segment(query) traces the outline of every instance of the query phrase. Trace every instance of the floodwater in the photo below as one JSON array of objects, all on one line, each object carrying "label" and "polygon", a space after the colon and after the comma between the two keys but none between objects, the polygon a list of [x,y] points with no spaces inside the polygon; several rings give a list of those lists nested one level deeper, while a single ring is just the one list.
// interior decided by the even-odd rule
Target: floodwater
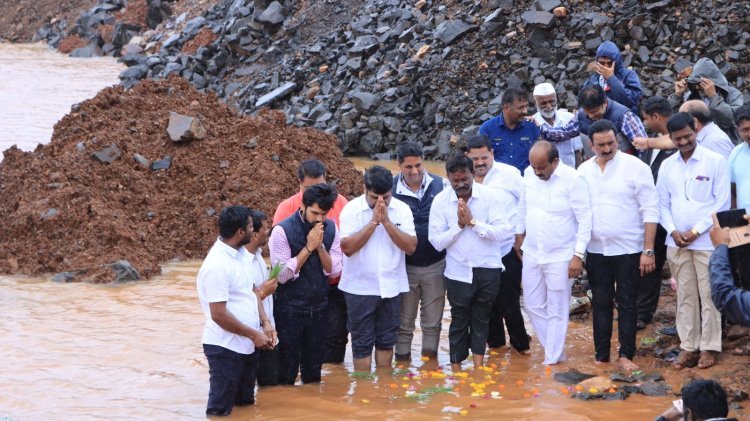
[{"label": "floodwater", "polygon": [[[0,367],[0,420],[99,419],[203,419],[208,388],[208,368],[200,343],[204,320],[194,288],[199,260],[165,264],[163,275],[147,281],[123,285],[56,284],[47,277],[0,276],[0,346],[3,363]],[[652,419],[670,404],[670,398],[650,398],[637,395],[619,402],[584,402],[569,398],[569,391],[552,379],[552,374],[572,368],[605,376],[614,367],[594,366],[591,327],[571,321],[566,351],[569,361],[548,371],[541,363],[544,356],[536,340],[532,340],[531,356],[521,356],[505,348],[490,354],[487,369],[474,371],[468,361],[461,373],[451,373],[447,357],[449,314],[446,309],[439,359],[425,362],[415,356],[413,363],[367,376],[353,375],[350,354],[343,366],[325,366],[322,384],[259,389],[256,406],[235,408],[230,419],[423,419],[444,418],[556,420]],[[121,66],[109,59],[73,60],[49,51],[45,46],[0,44],[0,128],[0,146],[4,149],[14,143],[26,151],[50,139],[52,125],[74,104],[94,95],[99,88],[115,83]],[[442,163],[430,163],[430,170],[442,174]],[[420,332],[416,332],[413,350],[418,354]],[[362,168],[375,162],[358,159],[354,162]],[[376,162],[395,169],[394,161]]]},{"label": "floodwater", "polygon": [[45,143],[50,140],[54,124],[70,111],[72,105],[92,97],[103,88],[119,83],[118,75],[126,67],[111,58],[75,59],[56,52],[44,44],[0,44],[0,129],[0,152],[15,144],[21,149],[28,151],[32,150],[40,143]]}]

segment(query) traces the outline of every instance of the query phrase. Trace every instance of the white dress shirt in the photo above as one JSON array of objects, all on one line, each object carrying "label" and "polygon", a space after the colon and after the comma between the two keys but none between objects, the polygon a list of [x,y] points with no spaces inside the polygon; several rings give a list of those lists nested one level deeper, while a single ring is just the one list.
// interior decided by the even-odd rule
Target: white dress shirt
[{"label": "white dress shirt", "polygon": [[664,160],[660,168],[657,183],[659,199],[661,224],[668,233],[666,244],[672,247],[677,247],[670,233],[676,230],[681,232],[696,229],[701,235],[686,248],[707,251],[714,250],[708,232],[713,223],[712,218],[713,213],[729,209],[731,201],[727,161],[720,155],[698,144],[693,154],[686,163],[679,152]]},{"label": "white dress shirt", "polygon": [[592,211],[592,233],[588,248],[589,252],[611,256],[637,253],[643,251],[644,233],[644,223],[659,223],[659,211],[658,198],[650,167],[638,158],[623,152],[617,151],[612,159],[607,162],[603,172],[596,162],[596,157],[590,159],[581,164],[578,171],[588,186]]},{"label": "white dress shirt", "polygon": [[[403,176],[403,173],[399,174],[399,181],[396,187],[396,194],[409,196],[421,201],[430,184],[435,180],[427,171],[423,171],[423,179],[420,188],[416,192],[412,191],[407,184]],[[449,188],[450,184],[446,179],[439,177],[436,182],[439,182],[443,184],[443,188]]]},{"label": "white dress shirt", "polygon": [[524,179],[526,195],[519,205],[519,212],[523,217],[525,230],[517,231],[518,234],[526,233],[522,248],[524,255],[530,257],[540,264],[544,264],[568,261],[573,258],[574,252],[584,254],[591,236],[592,216],[590,199],[586,183],[573,167],[558,164],[549,180],[545,181],[536,176],[532,168],[528,167],[525,171]]},{"label": "white dress shirt", "polygon": [[717,153],[727,160],[735,146],[729,137],[719,126],[712,122],[705,126],[697,133],[696,138],[699,145]]},{"label": "white dress shirt", "polygon": [[511,195],[503,190],[495,190],[474,182],[472,189],[472,194],[467,204],[476,223],[474,227],[465,226],[462,230],[458,225],[458,199],[453,189],[445,189],[434,198],[430,213],[428,239],[437,251],[447,250],[445,276],[450,279],[468,283],[472,283],[472,268],[504,268],[501,258],[511,250],[502,251],[502,243],[509,243],[512,248],[514,236],[514,226],[513,222],[516,218],[516,208]]},{"label": "white dress shirt", "polygon": [[[379,296],[383,298],[392,298],[403,292],[408,292],[409,288],[405,263],[405,253],[395,245],[381,223],[375,230],[365,245],[351,256],[343,255],[343,268],[339,288],[342,291],[358,295]],[[371,222],[373,211],[369,206],[363,194],[349,202],[342,211],[339,218],[342,240],[359,232]],[[388,217],[393,224],[403,232],[412,236],[416,235],[412,212],[409,206],[395,198],[391,198],[388,207]]]},{"label": "white dress shirt", "polygon": [[[481,184],[492,189],[499,189],[504,190],[512,195],[514,202],[514,208],[517,209],[519,203],[522,199],[524,195],[524,190],[523,177],[518,168],[501,162],[493,162],[492,166],[485,176]],[[512,248],[513,240],[509,244],[503,243],[500,249],[505,250],[505,254]],[[514,223],[518,230],[522,225],[522,222],[518,214]]]},{"label": "white dress shirt", "polygon": [[[250,259],[252,267],[251,275],[254,286],[258,288],[268,279],[269,273],[268,267],[265,260],[262,255],[260,247],[255,254],[250,254]],[[273,296],[270,295],[261,301],[266,314],[275,330],[275,322],[273,314]]]},{"label": "white dress shirt", "polygon": [[226,302],[226,309],[241,323],[255,330],[260,330],[260,322],[257,298],[253,291],[251,255],[243,246],[238,249],[232,248],[219,239],[217,239],[202,264],[197,277],[197,290],[202,310],[206,320],[202,342],[203,344],[216,345],[241,354],[252,354],[255,349],[253,341],[249,338],[226,331],[213,321],[210,310],[210,303]]},{"label": "white dress shirt", "polygon": [[[565,141],[555,143],[558,149],[561,161],[566,165],[575,168],[575,151],[582,150],[582,144],[580,136],[577,136],[573,138]],[[552,127],[559,127],[564,126],[574,118],[573,114],[564,109],[557,109],[555,113],[555,120]],[[533,117],[536,123],[542,125],[550,125],[538,111]]]}]

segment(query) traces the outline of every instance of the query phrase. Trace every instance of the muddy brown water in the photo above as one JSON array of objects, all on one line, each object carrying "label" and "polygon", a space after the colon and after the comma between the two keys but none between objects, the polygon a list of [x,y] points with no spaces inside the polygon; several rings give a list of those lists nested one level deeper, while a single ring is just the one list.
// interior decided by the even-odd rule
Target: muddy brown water
[{"label": "muddy brown water", "polygon": [[[203,419],[208,388],[208,368],[200,343],[204,320],[195,291],[195,279],[201,261],[167,263],[161,276],[148,281],[122,285],[58,284],[45,277],[0,276],[0,346],[3,363],[0,367],[0,419],[28,420],[47,419]],[[230,419],[415,419],[449,418],[544,420],[652,419],[670,404],[671,397],[651,398],[636,395],[619,402],[586,402],[570,399],[568,390],[551,378],[553,373],[573,368],[605,376],[613,367],[593,366],[593,346],[590,326],[571,321],[566,349],[569,361],[548,371],[541,363],[544,353],[533,339],[531,356],[523,357],[505,348],[488,355],[488,369],[472,372],[470,363],[465,363],[463,373],[451,373],[447,356],[449,312],[445,309],[439,358],[428,362],[415,357],[411,364],[364,377],[353,374],[350,353],[343,366],[325,365],[322,384],[259,389],[256,406],[235,409]],[[0,146],[3,150],[14,143],[26,151],[49,139],[53,124],[77,102],[93,96],[98,89],[116,82],[121,66],[110,59],[74,60],[52,53],[45,46],[0,44],[0,127]],[[396,171],[396,163],[353,158],[360,168],[380,163]],[[428,163],[429,170],[443,174],[443,163]],[[418,351],[420,333],[416,332],[413,349]]]}]

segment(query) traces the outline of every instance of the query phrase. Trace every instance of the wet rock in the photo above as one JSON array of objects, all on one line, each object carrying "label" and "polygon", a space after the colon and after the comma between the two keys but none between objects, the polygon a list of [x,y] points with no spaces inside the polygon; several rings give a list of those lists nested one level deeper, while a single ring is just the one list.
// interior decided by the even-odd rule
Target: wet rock
[{"label": "wet rock", "polygon": [[606,391],[613,388],[614,384],[612,382],[609,378],[598,376],[596,376],[582,381],[577,385],[582,387],[586,391],[591,389],[595,389],[599,391]]},{"label": "wet rock", "polygon": [[195,140],[203,140],[206,136],[206,131],[199,119],[190,116],[184,115],[174,112],[170,112],[167,132],[173,142],[179,142]]},{"label": "wet rock", "polygon": [[83,58],[87,58],[98,57],[102,55],[102,51],[97,45],[92,43],[84,47],[78,48],[72,51],[69,55],[70,57]]},{"label": "wet rock", "polygon": [[525,11],[521,17],[526,24],[533,26],[537,26],[547,28],[549,28],[553,26],[555,19],[554,14],[544,11]]},{"label": "wet rock", "polygon": [[52,280],[57,283],[69,283],[74,281],[75,279],[76,273],[74,272],[60,272],[55,274]]},{"label": "wet rock", "polygon": [[151,164],[151,170],[154,171],[165,170],[170,168],[172,161],[172,157],[170,156],[165,156],[164,158],[156,160]]},{"label": "wet rock", "polygon": [[455,20],[449,21],[447,20],[440,23],[433,33],[433,37],[441,41],[445,44],[448,45],[458,39],[459,37],[475,28],[475,27],[459,20]]},{"label": "wet rock", "polygon": [[595,375],[583,373],[575,369],[568,370],[570,371],[559,373],[554,373],[553,378],[557,381],[569,385],[575,385],[587,379],[595,377]]},{"label": "wet rock", "polygon": [[284,97],[290,93],[297,85],[293,82],[286,82],[284,85],[280,86],[267,94],[262,96],[256,101],[255,106],[257,108],[269,105],[275,101]]},{"label": "wet rock", "polygon": [[122,152],[113,142],[111,145],[105,148],[95,152],[91,154],[91,158],[101,163],[109,164],[115,161],[121,157]]},{"label": "wet rock", "polygon": [[131,265],[129,261],[125,260],[120,260],[110,265],[110,267],[115,273],[114,281],[115,283],[132,281],[136,281],[141,279],[140,275],[136,269]]}]

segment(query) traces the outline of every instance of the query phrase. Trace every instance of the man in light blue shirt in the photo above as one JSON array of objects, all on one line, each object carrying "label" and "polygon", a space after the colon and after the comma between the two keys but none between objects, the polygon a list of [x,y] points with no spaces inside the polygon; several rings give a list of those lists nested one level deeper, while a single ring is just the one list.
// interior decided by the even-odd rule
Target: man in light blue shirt
[{"label": "man in light blue shirt", "polygon": [[746,105],[739,108],[735,114],[735,121],[740,138],[743,142],[733,149],[729,157],[729,170],[730,180],[732,184],[732,208],[750,208],[750,105]]}]

